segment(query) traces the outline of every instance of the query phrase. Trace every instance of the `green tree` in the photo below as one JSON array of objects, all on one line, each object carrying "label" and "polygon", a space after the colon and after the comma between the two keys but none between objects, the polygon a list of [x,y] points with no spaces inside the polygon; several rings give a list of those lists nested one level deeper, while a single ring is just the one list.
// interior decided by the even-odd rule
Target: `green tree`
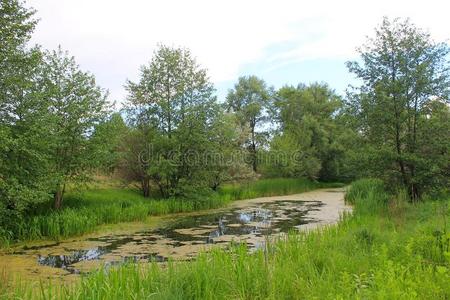
[{"label": "green tree", "polygon": [[262,138],[265,133],[263,127],[268,118],[267,112],[270,106],[271,94],[271,90],[262,79],[260,79],[255,76],[243,76],[238,79],[238,83],[228,93],[225,104],[228,111],[234,112],[237,116],[238,121],[242,128],[249,128],[249,135],[244,145],[249,149],[251,165],[255,173],[257,171],[258,161],[257,153],[258,143]]},{"label": "green tree", "polygon": [[185,189],[198,181],[199,169],[199,162],[193,163],[189,161],[188,157],[194,155],[199,158],[206,148],[208,130],[216,114],[215,96],[213,96],[214,88],[210,82],[205,69],[201,68],[188,50],[179,48],[172,48],[162,45],[155,52],[150,65],[141,67],[141,75],[138,83],[127,81],[127,88],[129,92],[128,103],[128,114],[130,123],[134,128],[143,132],[151,132],[150,136],[143,134],[148,144],[147,159],[144,165],[146,169],[141,173],[145,182],[142,186],[149,186],[150,179],[158,186],[161,193],[165,198],[177,194],[185,194]]},{"label": "green tree", "polygon": [[335,120],[335,116],[342,102],[339,96],[325,84],[314,83],[309,86],[299,84],[297,87],[285,86],[278,91],[276,96],[274,117],[279,125],[278,131],[271,143],[271,151],[275,153],[270,157],[276,157],[276,152],[282,160],[274,162],[274,172],[283,174],[285,176],[293,176],[308,177],[312,179],[337,179],[339,175],[340,159],[343,149],[339,141],[342,129]]},{"label": "green tree", "polygon": [[418,132],[417,143],[417,163],[419,172],[416,173],[417,181],[421,183],[423,189],[432,193],[439,193],[441,192],[448,193],[450,188],[450,138],[447,137],[450,132],[450,106],[444,102],[439,100],[433,100],[423,107],[423,112],[424,116],[420,118],[418,126],[422,129]]},{"label": "green tree", "polygon": [[208,155],[207,160],[204,164],[205,176],[209,187],[213,190],[217,190],[223,182],[235,180],[248,179],[253,173],[251,169],[242,159],[240,150],[242,143],[240,131],[240,127],[236,119],[236,115],[218,109],[218,113],[208,132]]},{"label": "green tree", "polygon": [[123,136],[120,145],[121,158],[119,162],[119,173],[122,178],[129,182],[138,182],[144,197],[150,197],[150,184],[151,178],[149,172],[150,163],[152,158],[152,150],[150,146],[155,132],[150,126],[145,128],[141,127],[139,128],[129,128],[127,134]]},{"label": "green tree", "polygon": [[[440,158],[423,156],[424,147],[430,147],[423,143],[425,138],[424,131],[431,130],[430,123],[436,119],[428,117],[428,108],[431,102],[449,103],[450,81],[449,65],[447,57],[449,49],[446,44],[434,43],[429,34],[414,26],[409,20],[403,21],[398,19],[392,20],[385,18],[380,27],[376,29],[375,37],[370,39],[360,48],[361,62],[348,62],[348,68],[362,81],[362,85],[349,97],[348,103],[358,122],[356,129],[363,137],[373,161],[367,167],[388,180],[393,180],[404,186],[412,199],[417,199],[427,186],[423,175],[428,173],[435,159],[448,161],[448,149],[441,151]],[[438,127],[434,127],[437,132],[427,132],[435,137],[448,138],[448,132],[440,131]],[[385,169],[382,173],[375,166],[381,166]],[[439,167],[441,173],[448,165]]]},{"label": "green tree", "polygon": [[99,169],[107,174],[111,174],[118,169],[123,154],[121,150],[122,142],[124,138],[129,132],[128,128],[120,113],[116,112],[101,122],[97,124],[90,140],[90,144],[93,161],[97,162]]},{"label": "green tree", "polygon": [[139,83],[135,83],[128,81],[126,85],[129,94],[128,101],[130,105],[134,110],[133,116],[136,122],[143,124],[149,124],[155,127],[168,138],[172,138],[172,133],[185,118],[189,111],[195,106],[214,102],[215,98],[212,95],[214,91],[213,85],[210,82],[205,70],[200,67],[187,49],[177,48],[172,48],[162,45],[155,51],[151,63],[147,66],[142,66]]},{"label": "green tree", "polygon": [[101,145],[92,144],[98,140],[91,138],[96,126],[106,118],[108,110],[106,99],[106,93],[96,85],[94,77],[90,74],[80,70],[73,57],[59,49],[57,51],[47,52],[45,56],[44,74],[45,80],[45,95],[49,111],[50,135],[47,139],[51,142],[49,154],[50,169],[52,176],[52,192],[54,196],[54,206],[57,210],[61,207],[67,183],[76,183],[83,182],[89,179],[89,171],[98,166],[100,161],[96,159],[95,151],[101,151]]},{"label": "green tree", "polygon": [[48,130],[46,119],[48,112],[46,104],[41,92],[41,84],[42,78],[39,71],[41,63],[41,53],[39,49],[28,45],[30,37],[37,22],[33,17],[34,10],[25,8],[21,1],[9,0],[2,0],[0,4],[0,226],[15,224],[15,219],[39,202],[47,200],[49,196],[47,192],[49,176],[46,158]]}]

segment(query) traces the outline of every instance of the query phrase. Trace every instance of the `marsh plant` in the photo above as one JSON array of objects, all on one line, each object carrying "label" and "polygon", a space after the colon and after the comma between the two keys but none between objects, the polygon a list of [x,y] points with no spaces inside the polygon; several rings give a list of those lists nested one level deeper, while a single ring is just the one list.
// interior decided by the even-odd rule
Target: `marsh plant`
[{"label": "marsh plant", "polygon": [[[436,234],[435,229],[443,226],[443,218],[434,218],[436,211],[446,200],[413,204],[407,203],[405,207],[406,222],[397,224],[394,216],[380,210],[368,213],[374,204],[363,200],[375,190],[379,190],[376,181],[371,184],[358,185],[356,192],[349,188],[349,193],[362,195],[353,197],[355,209],[353,215],[345,215],[337,226],[325,227],[314,231],[291,233],[282,239],[268,242],[267,251],[263,249],[250,253],[245,245],[232,245],[229,250],[217,249],[200,255],[192,262],[170,262],[164,265],[154,263],[138,265],[130,264],[111,269],[107,272],[100,270],[82,279],[82,282],[68,288],[61,288],[44,284],[40,295],[34,297],[45,299],[51,295],[61,299],[121,299],[144,298],[151,294],[154,299],[287,299],[295,298],[320,299],[386,298],[393,299],[445,299],[450,297],[450,257],[441,234]],[[15,295],[24,298],[31,297],[32,289],[28,285],[15,290]],[[442,244],[444,257],[437,255]],[[374,202],[383,203],[385,199],[381,198]],[[449,222],[449,215],[446,211],[445,220]]]}]

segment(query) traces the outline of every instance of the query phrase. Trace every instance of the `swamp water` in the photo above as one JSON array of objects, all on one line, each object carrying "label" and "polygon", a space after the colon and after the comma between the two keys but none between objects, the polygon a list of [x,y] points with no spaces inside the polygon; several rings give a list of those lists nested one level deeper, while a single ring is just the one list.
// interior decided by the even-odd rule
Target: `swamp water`
[{"label": "swamp water", "polygon": [[310,193],[280,197],[273,197],[242,201],[237,205],[224,209],[184,216],[167,217],[168,221],[160,227],[123,234],[110,234],[77,240],[29,247],[25,246],[16,250],[12,255],[1,256],[0,260],[9,257],[18,260],[26,258],[24,268],[29,273],[33,273],[38,277],[70,277],[89,272],[103,265],[107,266],[119,264],[127,261],[140,262],[150,261],[163,262],[169,260],[192,260],[201,251],[206,251],[212,247],[227,247],[231,242],[245,243],[250,251],[263,247],[268,238],[297,229],[312,227],[317,223],[330,224],[337,221],[340,212],[346,208],[343,202],[343,191],[322,191],[327,197],[338,201],[320,201],[315,197],[300,200],[294,196],[306,195]]}]

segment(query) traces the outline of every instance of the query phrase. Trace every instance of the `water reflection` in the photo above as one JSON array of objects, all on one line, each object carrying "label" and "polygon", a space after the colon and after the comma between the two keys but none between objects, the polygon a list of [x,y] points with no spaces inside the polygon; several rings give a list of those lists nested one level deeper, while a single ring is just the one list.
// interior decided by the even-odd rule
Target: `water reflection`
[{"label": "water reflection", "polygon": [[78,273],[71,265],[78,262],[82,261],[86,261],[99,259],[100,256],[106,253],[106,251],[98,248],[94,248],[96,249],[82,250],[75,251],[68,255],[52,255],[44,256],[38,255],[38,263],[42,265],[52,266],[53,267],[65,269],[72,273]]},{"label": "water reflection", "polygon": [[[112,235],[89,239],[88,241],[101,243],[101,246],[85,249],[64,248],[65,255],[38,255],[38,264],[64,269],[71,273],[80,273],[80,264],[92,261],[100,261],[106,264],[114,264],[126,261],[155,261],[160,262],[165,261],[169,258],[180,259],[191,259],[198,252],[213,244],[220,244],[225,245],[233,241],[246,243],[251,250],[264,247],[265,239],[272,234],[289,231],[300,225],[315,221],[304,218],[310,210],[317,210],[322,202],[281,201],[262,204],[257,204],[244,208],[234,208],[202,215],[181,217],[162,228],[146,232],[138,232],[132,235]],[[49,250],[51,246],[43,249]]]}]

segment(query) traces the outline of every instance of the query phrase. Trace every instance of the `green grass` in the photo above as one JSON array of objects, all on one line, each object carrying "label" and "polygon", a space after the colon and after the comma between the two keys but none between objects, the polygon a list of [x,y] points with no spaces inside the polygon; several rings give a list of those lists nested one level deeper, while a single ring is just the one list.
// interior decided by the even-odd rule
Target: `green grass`
[{"label": "green grass", "polygon": [[351,188],[347,192],[345,196],[345,201],[350,204],[354,206],[356,210],[361,213],[379,213],[385,210],[388,204],[389,196],[385,190],[383,181],[376,179],[370,178],[368,179],[364,179],[358,180],[352,183]]},{"label": "green grass", "polygon": [[[290,233],[287,238],[269,245],[266,250],[250,254],[244,246],[234,246],[230,251],[218,250],[202,254],[194,262],[172,263],[164,267],[153,264],[138,265],[130,264],[104,271],[100,270],[84,278],[81,283],[69,288],[59,288],[49,285],[41,285],[40,294],[29,284],[22,285],[18,284],[13,292],[20,299],[118,299],[450,299],[450,235],[448,231],[450,218],[450,199],[412,204],[405,202],[405,197],[387,197],[376,181],[356,182],[349,190],[347,199],[356,205],[353,215],[345,215],[338,225],[307,233]],[[384,204],[373,211],[373,202]],[[373,191],[380,191],[379,199]]]},{"label": "green grass", "polygon": [[302,179],[265,179],[242,184],[226,185],[217,192],[197,199],[149,199],[142,197],[139,191],[130,189],[105,188],[101,189],[91,189],[80,192],[73,192],[68,194],[64,202],[64,209],[60,211],[53,211],[50,202],[38,208],[35,213],[15,224],[7,230],[0,228],[0,246],[7,246],[14,242],[44,239],[52,239],[57,240],[94,231],[99,225],[136,221],[144,221],[150,216],[156,216],[176,213],[197,211],[222,207],[235,200],[264,196],[283,195],[302,192],[330,185],[313,182]]},{"label": "green grass", "polygon": [[343,184],[335,183],[325,183],[315,182],[305,179],[283,178],[279,178],[277,179],[263,179],[246,183],[231,184],[225,185],[218,191],[220,198],[222,199],[234,201],[235,200],[247,199],[259,197],[293,194],[304,192],[314,189],[328,187],[341,187]]},{"label": "green grass", "polygon": [[174,199],[147,199],[143,197],[136,191],[131,190],[109,189],[101,189],[99,190],[89,190],[79,193],[69,194],[65,202],[65,208],[60,211],[49,210],[48,213],[41,213],[30,217],[17,224],[12,235],[17,240],[21,241],[25,240],[52,239],[58,240],[59,239],[91,232],[100,225],[136,221],[144,221],[150,216],[155,216],[173,213],[189,212],[220,207],[226,205],[227,202],[217,197],[210,197],[204,200]]}]

